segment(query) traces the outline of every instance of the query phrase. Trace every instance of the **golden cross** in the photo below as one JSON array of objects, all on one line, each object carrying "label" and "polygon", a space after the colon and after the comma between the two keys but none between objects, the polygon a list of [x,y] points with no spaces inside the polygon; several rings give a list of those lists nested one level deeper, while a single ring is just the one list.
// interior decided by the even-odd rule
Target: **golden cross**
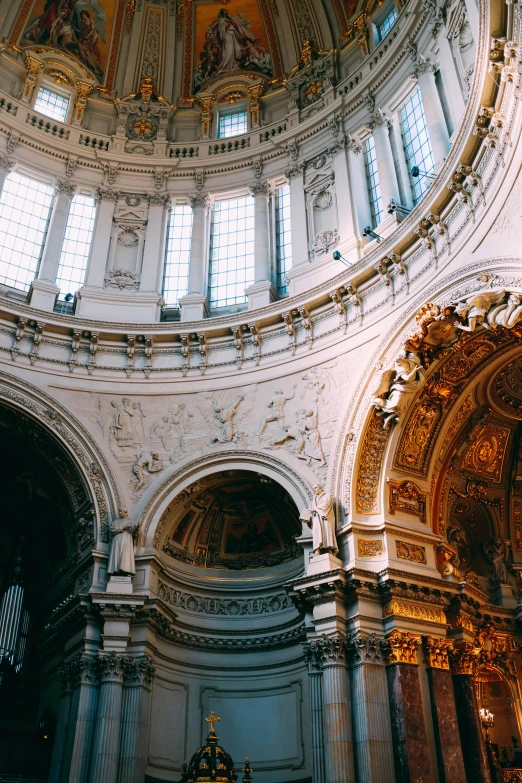
[{"label": "golden cross", "polygon": [[220,721],[220,718],[215,716],[214,710],[213,712],[212,710],[210,717],[206,718],[205,719],[206,722],[211,724],[211,732],[214,732],[214,724],[219,721]]},{"label": "golden cross", "polygon": [[144,136],[146,130],[150,130],[152,128],[152,124],[148,122],[146,118],[142,117],[139,122],[133,123],[133,128],[139,129],[139,135]]}]

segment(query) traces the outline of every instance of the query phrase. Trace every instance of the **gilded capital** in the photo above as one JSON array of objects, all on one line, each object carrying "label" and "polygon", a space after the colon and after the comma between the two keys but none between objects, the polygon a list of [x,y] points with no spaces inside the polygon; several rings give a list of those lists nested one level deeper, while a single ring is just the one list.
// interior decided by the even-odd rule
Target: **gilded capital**
[{"label": "gilded capital", "polygon": [[450,669],[449,655],[454,643],[450,640],[437,638],[426,635],[423,639],[423,648],[425,657],[425,661],[427,668],[433,668],[446,670]]},{"label": "gilded capital", "polygon": [[382,650],[386,665],[388,666],[396,664],[411,664],[415,665],[418,663],[417,656],[417,650],[422,637],[395,630],[382,641]]}]

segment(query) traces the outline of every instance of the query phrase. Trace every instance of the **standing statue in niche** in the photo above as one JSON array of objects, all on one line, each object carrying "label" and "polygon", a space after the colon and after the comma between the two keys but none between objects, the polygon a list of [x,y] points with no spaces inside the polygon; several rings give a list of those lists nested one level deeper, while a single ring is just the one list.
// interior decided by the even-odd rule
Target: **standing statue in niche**
[{"label": "standing statue in niche", "polygon": [[483,552],[489,566],[490,578],[490,582],[498,584],[508,584],[507,561],[509,552],[508,547],[505,541],[499,537],[483,543]]},{"label": "standing statue in niche", "polygon": [[325,492],[322,484],[318,484],[313,487],[314,495],[310,508],[303,511],[300,517],[301,520],[306,522],[312,529],[313,547],[313,554],[318,555],[324,552],[330,552],[334,554],[338,552],[335,529],[335,515],[333,499],[331,495]]},{"label": "standing statue in niche", "polygon": [[136,573],[135,564],[133,534],[138,525],[131,522],[128,518],[128,513],[126,508],[119,508],[119,518],[112,520],[110,529],[112,534],[111,544],[107,571],[109,575],[122,576],[134,575]]},{"label": "standing statue in niche", "polygon": [[393,369],[383,372],[379,387],[374,393],[373,405],[378,415],[384,415],[384,427],[386,430],[391,421],[399,422],[407,409],[412,397],[422,384],[425,378],[425,373],[418,355],[412,352],[402,351],[395,361]]}]

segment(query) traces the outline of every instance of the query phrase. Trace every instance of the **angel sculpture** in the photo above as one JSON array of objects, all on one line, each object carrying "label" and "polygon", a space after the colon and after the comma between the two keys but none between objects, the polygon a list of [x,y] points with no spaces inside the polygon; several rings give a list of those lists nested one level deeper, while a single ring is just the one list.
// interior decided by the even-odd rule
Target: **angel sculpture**
[{"label": "angel sculpture", "polygon": [[412,397],[417,391],[425,380],[425,373],[417,353],[402,351],[395,361],[393,369],[386,370],[382,375],[380,385],[374,393],[373,405],[378,415],[384,415],[384,422],[383,427],[387,429],[391,421],[399,422],[408,407]]},{"label": "angel sculpture", "polygon": [[455,313],[459,316],[467,321],[467,323],[463,323],[456,321],[454,325],[458,328],[464,331],[473,332],[480,324],[487,328],[492,328],[487,317],[491,308],[504,302],[506,291],[503,289],[498,290],[485,291],[474,294],[470,296],[461,298],[455,304]]},{"label": "angel sculpture", "polygon": [[489,311],[487,315],[487,325],[492,329],[496,329],[498,325],[508,329],[513,328],[518,322],[522,320],[522,294],[514,293],[510,293],[507,302],[503,302],[497,306],[493,306]]}]

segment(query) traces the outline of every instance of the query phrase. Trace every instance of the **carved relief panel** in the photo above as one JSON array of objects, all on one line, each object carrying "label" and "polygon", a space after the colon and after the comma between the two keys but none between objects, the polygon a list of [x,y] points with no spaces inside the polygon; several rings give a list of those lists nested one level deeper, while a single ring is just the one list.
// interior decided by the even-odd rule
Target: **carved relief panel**
[{"label": "carved relief panel", "polygon": [[305,184],[306,202],[309,231],[309,245],[310,255],[312,259],[326,255],[339,242],[338,225],[338,219],[334,175],[331,170],[320,169],[326,165],[326,155],[321,155],[312,164],[312,175]]},{"label": "carved relief panel", "polygon": [[116,209],[113,221],[113,228],[106,283],[108,287],[123,289],[139,289],[139,284],[147,220],[145,210],[139,207],[131,209],[127,208]]}]

